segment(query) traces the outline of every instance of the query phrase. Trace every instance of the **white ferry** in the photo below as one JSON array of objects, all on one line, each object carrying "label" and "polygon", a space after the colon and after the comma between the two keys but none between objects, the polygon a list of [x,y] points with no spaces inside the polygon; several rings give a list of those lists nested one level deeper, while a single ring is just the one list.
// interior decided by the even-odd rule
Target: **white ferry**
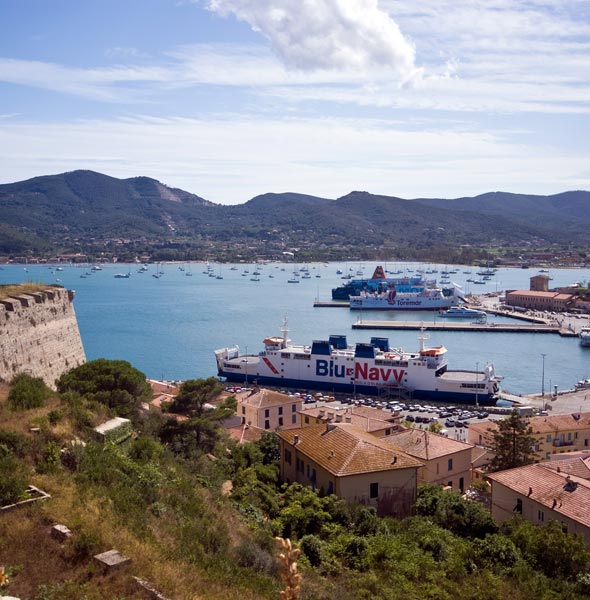
[{"label": "white ferry", "polygon": [[397,291],[395,286],[391,286],[386,290],[379,292],[362,291],[359,295],[350,296],[349,303],[350,310],[438,310],[457,306],[463,299],[463,293],[461,287],[456,284],[452,284],[452,288],[445,289],[424,287],[418,291],[404,292]]},{"label": "white ferry", "polygon": [[264,350],[256,355],[243,355],[237,346],[215,350],[215,354],[219,376],[231,381],[290,387],[324,390],[347,393],[382,394],[398,395],[410,399],[429,399],[456,403],[494,405],[499,391],[500,376],[496,375],[494,366],[490,363],[481,371],[454,371],[448,369],[445,346],[427,348],[423,345],[427,338],[423,333],[420,337],[420,351],[408,352],[390,347],[388,338],[371,338],[371,342],[348,345],[344,335],[330,336],[328,340],[314,340],[311,346],[295,345],[289,340],[286,322],[281,330],[283,336],[269,337],[264,340]]},{"label": "white ferry", "polygon": [[582,328],[579,335],[580,339],[580,345],[583,347],[590,347],[590,327],[585,326],[587,327],[582,327]]}]

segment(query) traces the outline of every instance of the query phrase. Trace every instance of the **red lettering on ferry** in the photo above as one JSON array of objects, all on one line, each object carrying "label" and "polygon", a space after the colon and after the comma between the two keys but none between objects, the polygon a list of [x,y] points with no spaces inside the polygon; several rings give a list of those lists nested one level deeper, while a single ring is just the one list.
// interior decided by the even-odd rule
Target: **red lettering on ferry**
[{"label": "red lettering on ferry", "polygon": [[378,381],[386,382],[395,380],[399,384],[401,383],[405,373],[405,369],[396,369],[386,368],[388,369],[373,367],[369,368],[368,364],[364,363],[355,363],[354,378],[363,380]]}]

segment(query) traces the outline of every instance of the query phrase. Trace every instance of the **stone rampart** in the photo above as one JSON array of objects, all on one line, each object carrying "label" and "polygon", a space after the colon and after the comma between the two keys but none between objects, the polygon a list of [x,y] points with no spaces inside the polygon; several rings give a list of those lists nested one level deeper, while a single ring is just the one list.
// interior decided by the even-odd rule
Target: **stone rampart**
[{"label": "stone rampart", "polygon": [[0,379],[9,381],[17,374],[23,372],[35,377],[41,377],[49,387],[55,389],[55,380],[65,372],[85,362],[85,355],[72,302],[74,295],[71,291],[58,287],[49,287],[38,292],[26,293],[5,296],[0,299]]}]

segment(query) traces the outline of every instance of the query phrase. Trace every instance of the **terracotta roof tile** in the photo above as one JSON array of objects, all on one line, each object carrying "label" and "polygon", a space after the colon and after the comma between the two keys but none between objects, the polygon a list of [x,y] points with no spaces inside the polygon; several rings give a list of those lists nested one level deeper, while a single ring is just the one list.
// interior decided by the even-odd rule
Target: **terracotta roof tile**
[{"label": "terracotta roof tile", "polygon": [[575,457],[573,458],[555,460],[543,463],[546,467],[562,473],[576,476],[590,481],[590,459],[584,459],[580,457]]},{"label": "terracotta roof tile", "polygon": [[371,432],[381,431],[385,429],[390,428],[401,420],[400,417],[396,417],[392,412],[369,407],[348,407],[343,409],[327,407],[316,407],[309,409],[303,409],[300,414],[324,421],[339,423],[342,422],[349,423],[366,431]]},{"label": "terracotta roof tile", "polygon": [[394,447],[388,442],[374,436],[348,423],[337,423],[339,424],[317,425],[298,429],[281,431],[277,434],[286,442],[293,445],[295,440],[298,435],[297,449],[334,475],[339,476],[407,468],[419,468],[422,463],[400,450]]},{"label": "terracotta roof tile", "polygon": [[262,408],[302,402],[301,398],[284,394],[264,388],[259,389],[237,394],[236,395],[239,404],[252,406],[258,408]]},{"label": "terracotta roof tile", "polygon": [[[561,472],[561,473],[550,467],[550,463],[539,463],[490,474],[487,476],[492,482],[496,482],[509,488],[521,495],[528,497],[542,505],[586,526],[590,526],[590,481]],[[571,484],[566,486],[569,477]]]},{"label": "terracotta roof tile", "polygon": [[410,429],[386,438],[392,445],[401,449],[412,456],[416,457],[423,460],[429,460],[452,454],[458,452],[472,449],[474,445],[452,439],[441,435],[418,429]]}]

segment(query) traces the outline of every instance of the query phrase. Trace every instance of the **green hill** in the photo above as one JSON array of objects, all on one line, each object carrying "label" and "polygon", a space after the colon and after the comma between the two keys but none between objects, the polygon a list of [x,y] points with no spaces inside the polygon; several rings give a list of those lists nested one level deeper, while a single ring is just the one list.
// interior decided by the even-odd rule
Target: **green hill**
[{"label": "green hill", "polygon": [[464,245],[483,247],[493,245],[511,246],[522,242],[537,246],[556,244],[562,246],[585,244],[590,216],[590,192],[577,191],[548,196],[536,196],[495,192],[471,198],[443,199],[405,199],[356,191],[335,200],[295,193],[263,194],[237,206],[223,206],[184,191],[166,186],[153,179],[142,177],[121,180],[91,171],[74,171],[66,174],[39,177],[16,183],[0,185],[0,254],[12,254],[81,251],[91,253],[111,244],[126,244],[130,252],[151,252],[159,248],[185,258],[212,254],[246,248],[265,248],[275,253],[293,246],[321,251],[328,257],[338,257],[338,251],[350,254],[372,251],[426,252],[441,247],[452,249]]}]

